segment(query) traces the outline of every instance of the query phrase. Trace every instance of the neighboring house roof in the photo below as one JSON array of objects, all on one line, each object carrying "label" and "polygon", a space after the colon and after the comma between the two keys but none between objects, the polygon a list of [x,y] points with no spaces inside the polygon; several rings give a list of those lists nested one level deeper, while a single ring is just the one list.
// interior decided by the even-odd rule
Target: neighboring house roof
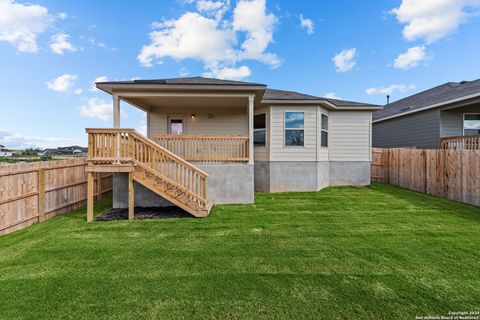
[{"label": "neighboring house roof", "polygon": [[391,103],[385,106],[383,110],[378,111],[373,114],[373,121],[379,121],[385,119],[421,111],[430,108],[440,107],[450,103],[457,102],[461,100],[473,98],[476,96],[480,96],[480,79],[472,81],[449,82],[402,99]]},{"label": "neighboring house roof", "polygon": [[358,107],[361,108],[369,108],[380,109],[382,106],[377,105],[355,102],[344,100],[335,99],[320,97],[315,96],[291,91],[272,89],[266,89],[262,101],[300,101],[325,102],[334,105],[335,107],[344,108]]}]

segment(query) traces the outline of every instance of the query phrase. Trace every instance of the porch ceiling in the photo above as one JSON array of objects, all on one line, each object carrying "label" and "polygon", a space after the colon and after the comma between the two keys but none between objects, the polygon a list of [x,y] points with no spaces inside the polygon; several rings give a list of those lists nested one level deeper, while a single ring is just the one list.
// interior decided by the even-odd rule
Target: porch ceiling
[{"label": "porch ceiling", "polygon": [[182,96],[162,97],[160,96],[156,97],[137,97],[121,98],[127,101],[144,109],[151,110],[155,108],[170,107],[212,107],[216,108],[223,107],[221,108],[236,107],[248,107],[248,97],[200,97],[196,96],[188,97]]}]

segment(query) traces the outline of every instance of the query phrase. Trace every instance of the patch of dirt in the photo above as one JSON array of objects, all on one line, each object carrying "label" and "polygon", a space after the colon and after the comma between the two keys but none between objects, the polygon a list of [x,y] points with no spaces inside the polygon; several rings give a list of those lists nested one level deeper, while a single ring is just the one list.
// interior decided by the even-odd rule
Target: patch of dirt
[{"label": "patch of dirt", "polygon": [[[168,207],[135,207],[135,219],[143,220],[144,219],[159,219],[182,218],[194,218],[189,213],[178,207],[174,206],[170,206]],[[96,221],[107,221],[124,220],[128,220],[128,208],[123,208],[121,209],[110,209],[104,212],[96,218]]]}]

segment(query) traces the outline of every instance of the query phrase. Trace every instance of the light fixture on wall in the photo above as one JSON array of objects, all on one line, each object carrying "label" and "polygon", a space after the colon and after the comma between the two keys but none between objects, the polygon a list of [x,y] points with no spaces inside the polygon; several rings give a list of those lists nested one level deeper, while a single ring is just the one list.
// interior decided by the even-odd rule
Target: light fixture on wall
[{"label": "light fixture on wall", "polygon": [[191,114],[191,119],[193,120],[197,119],[196,118],[195,114]]}]

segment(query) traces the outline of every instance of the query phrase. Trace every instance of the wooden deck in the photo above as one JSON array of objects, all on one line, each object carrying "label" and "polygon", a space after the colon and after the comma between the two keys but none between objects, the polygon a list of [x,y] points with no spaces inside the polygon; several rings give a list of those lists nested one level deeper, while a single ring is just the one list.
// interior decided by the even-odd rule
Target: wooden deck
[{"label": "wooden deck", "polygon": [[465,136],[460,136],[446,137],[441,139],[441,149],[467,150],[480,150],[480,135],[467,135]]},{"label": "wooden deck", "polygon": [[93,172],[127,172],[129,177],[128,191],[129,197],[129,220],[134,218],[134,180],[171,202],[197,217],[207,217],[212,205],[206,200],[207,177],[206,173],[160,145],[130,129],[86,129],[89,137],[87,180],[88,184],[87,193],[87,221],[93,221]]}]

